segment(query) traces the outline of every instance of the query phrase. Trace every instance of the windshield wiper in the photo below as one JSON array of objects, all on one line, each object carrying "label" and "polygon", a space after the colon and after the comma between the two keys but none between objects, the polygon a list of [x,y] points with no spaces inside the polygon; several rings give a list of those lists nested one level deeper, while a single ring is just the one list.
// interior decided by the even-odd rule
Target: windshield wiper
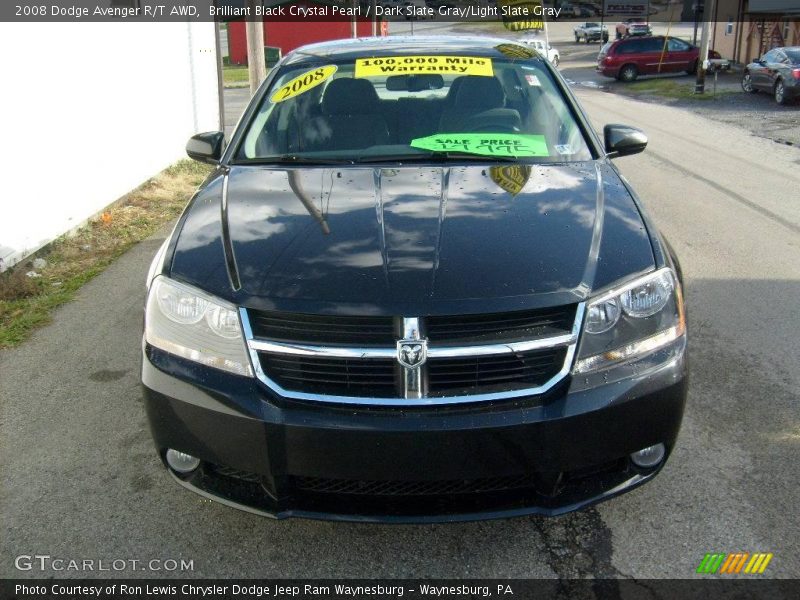
[{"label": "windshield wiper", "polygon": [[351,159],[342,159],[322,158],[298,155],[299,154],[285,154],[277,156],[263,157],[252,159],[246,159],[235,161],[234,164],[239,165],[262,165],[285,164],[306,164],[329,165],[351,165],[355,162]]},{"label": "windshield wiper", "polygon": [[505,156],[491,156],[459,152],[433,152],[420,154],[418,153],[413,153],[390,155],[368,156],[360,157],[354,162],[359,163],[364,163],[397,162],[402,163],[425,162],[443,162],[456,159],[461,160],[468,160],[490,162],[519,162],[520,158]]},{"label": "windshield wiper", "polygon": [[399,153],[397,154],[390,154],[371,156],[364,156],[357,158],[355,162],[360,163],[396,162],[427,162],[436,158],[436,153]]}]

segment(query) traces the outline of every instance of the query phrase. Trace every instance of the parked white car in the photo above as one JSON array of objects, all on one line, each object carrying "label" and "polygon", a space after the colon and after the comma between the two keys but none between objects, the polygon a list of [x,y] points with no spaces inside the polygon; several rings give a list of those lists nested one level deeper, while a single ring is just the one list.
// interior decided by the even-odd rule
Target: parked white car
[{"label": "parked white car", "polygon": [[547,45],[547,50],[545,50],[546,43],[544,39],[541,39],[532,37],[530,38],[524,38],[519,41],[534,48],[540,55],[545,56],[554,67],[558,67],[560,60],[560,54],[558,50],[551,45]]}]

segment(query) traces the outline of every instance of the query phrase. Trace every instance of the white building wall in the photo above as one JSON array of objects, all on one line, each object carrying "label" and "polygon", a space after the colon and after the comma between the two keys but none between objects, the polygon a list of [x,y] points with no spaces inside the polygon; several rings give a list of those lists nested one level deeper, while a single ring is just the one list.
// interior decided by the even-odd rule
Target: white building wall
[{"label": "white building wall", "polygon": [[220,129],[214,23],[4,23],[0,25],[0,55],[2,62],[0,93],[2,180],[0,184],[0,258],[5,269],[53,239],[76,226],[184,155],[185,141],[196,132]]}]

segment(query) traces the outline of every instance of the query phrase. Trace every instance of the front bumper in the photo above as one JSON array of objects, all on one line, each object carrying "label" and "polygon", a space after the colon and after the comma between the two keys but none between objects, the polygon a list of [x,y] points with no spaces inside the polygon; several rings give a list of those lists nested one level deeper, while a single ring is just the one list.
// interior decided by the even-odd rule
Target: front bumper
[{"label": "front bumper", "polygon": [[608,35],[607,33],[593,32],[589,32],[587,33],[581,34],[586,37],[590,41],[600,41],[603,37],[607,39]]},{"label": "front bumper", "polygon": [[668,362],[655,354],[636,370],[638,374],[618,382],[577,391],[578,384],[567,379],[543,396],[469,406],[424,408],[419,410],[325,406],[281,399],[257,381],[209,369],[146,346],[142,374],[146,408],[155,444],[162,458],[169,447],[200,457],[202,466],[187,476],[171,473],[184,487],[238,508],[278,518],[293,516],[342,520],[414,522],[482,519],[531,514],[562,514],[617,495],[652,479],[664,464],[648,470],[637,469],[628,457],[631,452],[661,442],[671,451],[678,433],[686,395],[685,341]]}]

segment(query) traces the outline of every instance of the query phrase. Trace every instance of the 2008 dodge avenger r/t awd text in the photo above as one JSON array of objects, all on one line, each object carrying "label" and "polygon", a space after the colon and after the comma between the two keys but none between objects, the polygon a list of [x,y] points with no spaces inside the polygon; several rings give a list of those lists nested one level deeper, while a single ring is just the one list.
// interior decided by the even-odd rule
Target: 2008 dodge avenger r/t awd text
[{"label": "2008 dodge avenger r/t awd text", "polygon": [[307,46],[290,53],[274,68],[251,102],[226,148],[221,132],[198,134],[186,146],[191,157],[218,165],[193,198],[154,260],[148,276],[142,372],[146,408],[157,450],[177,483],[235,507],[267,515],[374,521],[464,520],[574,510],[625,492],[655,477],[676,443],[686,396],[686,325],[678,261],[610,159],[642,151],[648,140],[638,129],[608,124],[600,140],[559,74],[532,49],[505,40],[417,37],[344,41]]}]

